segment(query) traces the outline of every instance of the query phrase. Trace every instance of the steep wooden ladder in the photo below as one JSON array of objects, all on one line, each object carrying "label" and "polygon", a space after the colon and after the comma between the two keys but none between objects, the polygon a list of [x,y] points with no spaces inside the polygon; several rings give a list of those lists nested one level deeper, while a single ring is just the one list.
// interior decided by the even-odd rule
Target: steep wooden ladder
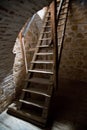
[{"label": "steep wooden ladder", "polygon": [[[70,0],[61,0],[60,6],[60,10],[58,12],[57,21],[57,28],[58,38],[57,36],[58,40],[58,67],[61,59],[61,58],[63,46],[65,33],[66,29],[66,24],[68,15],[69,5]],[[56,9],[58,10],[58,8]]]},{"label": "steep wooden ladder", "polygon": [[[55,50],[54,45],[54,39],[52,39],[53,35],[52,33],[55,32],[51,29],[53,29],[52,18],[52,14],[50,7],[49,8],[45,17],[44,25],[43,25],[41,33],[37,44],[36,48],[30,67],[28,71],[28,76],[26,80],[24,88],[23,88],[20,100],[18,102],[17,108],[10,108],[8,109],[8,113],[15,116],[30,122],[32,122],[36,124],[41,126],[45,126],[49,113],[49,109],[51,101],[52,96],[53,94],[53,90],[54,86],[55,78],[53,78],[55,74],[54,67],[55,67],[54,58],[54,54]],[[58,27],[58,29],[60,25],[59,24],[61,24],[61,12],[63,12],[63,10],[65,3],[68,4],[68,2],[64,2],[69,0],[64,0],[60,7],[60,5],[61,1],[58,1]],[[58,46],[62,46],[63,41],[63,35],[61,37],[61,40],[62,42],[59,42]],[[63,18],[64,22],[62,25],[65,27],[66,20],[64,19]],[[62,35],[63,33],[64,35],[64,28],[62,28]],[[60,37],[60,35],[58,38],[59,41]],[[58,54],[60,54],[59,52]],[[68,6],[67,7],[68,9]],[[68,13],[68,10],[67,11]],[[59,30],[58,31],[59,33]]]}]

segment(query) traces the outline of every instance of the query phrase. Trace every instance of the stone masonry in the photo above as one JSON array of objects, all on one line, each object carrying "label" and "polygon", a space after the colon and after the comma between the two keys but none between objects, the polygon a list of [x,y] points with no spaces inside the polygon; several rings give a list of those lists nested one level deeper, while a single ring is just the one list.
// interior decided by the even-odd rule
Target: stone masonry
[{"label": "stone masonry", "polygon": [[87,1],[80,1],[72,0],[71,4],[70,2],[69,15],[66,28],[66,33],[64,43],[62,55],[60,66],[59,77],[72,80],[82,81],[87,82],[87,4],[86,6]]}]

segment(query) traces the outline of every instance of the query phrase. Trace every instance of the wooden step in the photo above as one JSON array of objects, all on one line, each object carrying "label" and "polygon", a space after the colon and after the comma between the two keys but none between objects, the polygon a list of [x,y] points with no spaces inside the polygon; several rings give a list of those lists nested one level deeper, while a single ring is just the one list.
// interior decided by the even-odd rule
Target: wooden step
[{"label": "wooden step", "polygon": [[38,39],[41,40],[51,40],[51,38],[41,38],[43,39]]},{"label": "wooden step", "polygon": [[32,63],[37,64],[53,64],[53,61],[51,61],[45,60],[47,61],[41,60],[42,61],[36,60],[38,61],[31,61],[31,64],[34,64]]},{"label": "wooden step", "polygon": [[49,53],[36,53],[36,55],[43,55],[41,56],[48,55],[53,55],[53,53],[51,52]]},{"label": "wooden step", "polygon": [[60,1],[57,1],[57,5],[61,4],[60,3]]},{"label": "wooden step", "polygon": [[46,119],[43,119],[42,117],[35,114],[29,112],[25,109],[21,110],[16,110],[14,109],[16,108],[12,107],[13,108],[9,107],[7,113],[20,119],[21,118],[23,120],[33,123],[42,127],[44,127],[46,123]]},{"label": "wooden step", "polygon": [[35,78],[37,77],[29,79],[27,80],[30,82],[41,84],[48,85],[52,85],[52,83],[49,79],[39,78]]},{"label": "wooden step", "polygon": [[43,48],[48,48],[50,46],[48,45],[39,45],[41,46],[37,46],[38,49],[38,47]]},{"label": "wooden step", "polygon": [[47,14],[46,18],[50,18],[52,16],[48,15]]},{"label": "wooden step", "polygon": [[47,34],[51,33],[51,31],[45,31],[41,33],[44,34],[44,33]]},{"label": "wooden step", "polygon": [[63,15],[67,14],[67,12],[63,12],[65,13],[60,13],[60,16]]},{"label": "wooden step", "polygon": [[53,46],[45,45],[41,45],[36,47],[45,48],[53,48]]},{"label": "wooden step", "polygon": [[69,1],[65,1],[63,4],[63,6],[69,4]]},{"label": "wooden step", "polygon": [[23,89],[24,92],[34,93],[35,94],[42,95],[48,97],[52,97],[46,93],[48,92],[42,89],[40,89],[33,87],[35,88],[31,87],[33,88]]},{"label": "wooden step", "polygon": [[63,29],[60,29],[58,26],[57,29],[58,32],[63,32]]},{"label": "wooden step", "polygon": [[37,73],[48,74],[52,74],[54,73],[48,70],[38,69],[34,69],[33,70],[29,70],[27,71],[33,73]]},{"label": "wooden step", "polygon": [[53,28],[50,26],[43,26],[43,28]]},{"label": "wooden step", "polygon": [[59,20],[63,20],[67,18],[64,17],[63,18],[59,18]]},{"label": "wooden step", "polygon": [[64,25],[64,23],[58,23],[58,26],[60,26]]},{"label": "wooden step", "polygon": [[51,20],[49,19],[50,20],[46,20],[45,23],[51,23]]},{"label": "wooden step", "polygon": [[57,37],[57,39],[62,39],[62,35],[61,37]]},{"label": "wooden step", "polygon": [[29,52],[34,52],[35,50],[35,48],[31,48],[30,47]]},{"label": "wooden step", "polygon": [[38,107],[44,109],[42,108],[47,109],[47,107],[44,107],[44,103],[41,101],[40,101],[29,99],[29,101],[23,100],[20,99],[19,102],[30,105]]}]

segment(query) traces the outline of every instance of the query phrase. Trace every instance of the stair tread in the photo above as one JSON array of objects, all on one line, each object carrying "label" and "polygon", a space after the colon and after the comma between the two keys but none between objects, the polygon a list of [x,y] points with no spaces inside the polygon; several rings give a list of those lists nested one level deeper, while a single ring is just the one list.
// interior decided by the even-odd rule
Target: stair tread
[{"label": "stair tread", "polygon": [[60,16],[63,15],[67,14],[67,12],[63,12],[65,13],[60,13]]},{"label": "stair tread", "polygon": [[44,33],[51,33],[51,31],[43,31],[45,32],[41,32]]},{"label": "stair tread", "polygon": [[58,23],[58,26],[64,25],[64,23]]},{"label": "stair tread", "polygon": [[61,18],[60,16],[59,20],[62,20],[67,19],[65,17]]},{"label": "stair tread", "polygon": [[63,6],[62,9],[63,10],[68,8],[68,4],[67,6]]},{"label": "stair tread", "polygon": [[41,38],[43,39],[39,39],[42,40],[51,40],[51,38]]},{"label": "stair tread", "polygon": [[38,100],[30,99],[25,100],[21,99],[19,101],[26,104],[34,106],[41,108],[43,108],[47,109],[48,108],[44,106],[44,102]]},{"label": "stair tread", "polygon": [[41,45],[36,47],[47,48],[45,47],[49,48],[47,47],[51,47],[53,46],[45,45]]},{"label": "stair tread", "polygon": [[53,55],[53,52],[45,52],[43,53],[36,53],[36,55]]},{"label": "stair tread", "polygon": [[69,1],[65,1],[63,4],[64,7],[65,5],[69,4]]},{"label": "stair tread", "polygon": [[33,72],[46,74],[53,74],[53,72],[49,70],[39,69],[34,69],[32,70],[28,70],[28,72]]},{"label": "stair tread", "polygon": [[[27,121],[30,122],[32,122],[39,125],[44,126],[45,122],[46,124],[46,119],[44,119],[39,115],[36,114],[32,112],[32,113],[25,109],[19,110],[15,110],[15,108],[13,107],[9,107],[7,113],[9,114],[17,117]],[[41,124],[40,125],[40,123],[41,123]]]},{"label": "stair tread", "polygon": [[28,81],[36,83],[44,84],[48,84],[49,85],[50,84],[51,86],[52,82],[48,79],[40,78],[34,77],[36,78],[32,78],[28,80]]},{"label": "stair tread", "polygon": [[27,89],[23,89],[23,91],[28,92],[29,92],[41,95],[48,97],[51,97],[51,95],[47,94],[47,91],[45,90],[40,89],[42,88],[30,87]]},{"label": "stair tread", "polygon": [[43,28],[47,28],[45,27],[51,28],[53,26],[43,26]]},{"label": "stair tread", "polygon": [[47,15],[46,18],[50,18],[50,15]]},{"label": "stair tread", "polygon": [[41,64],[53,64],[53,61],[49,60],[51,61],[45,60],[47,61],[43,60],[40,60],[42,61],[38,60],[36,61],[31,61],[31,65],[32,63]]}]

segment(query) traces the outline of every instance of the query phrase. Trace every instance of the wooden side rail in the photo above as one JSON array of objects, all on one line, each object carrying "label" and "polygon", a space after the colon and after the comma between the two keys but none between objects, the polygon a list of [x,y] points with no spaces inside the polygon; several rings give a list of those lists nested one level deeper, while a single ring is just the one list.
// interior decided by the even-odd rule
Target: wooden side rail
[{"label": "wooden side rail", "polygon": [[22,30],[21,30],[18,37],[19,37],[21,48],[22,56],[24,61],[26,72],[27,73],[28,72],[27,69],[27,65],[26,52],[24,42],[24,37],[22,37]]},{"label": "wooden side rail", "polygon": [[56,20],[57,16],[56,18],[57,14],[57,5],[56,0],[54,0],[52,3],[50,9],[51,7],[51,15],[52,29],[52,40],[53,44],[54,58],[54,81],[53,79],[54,83],[54,88],[57,89],[58,85],[58,65],[57,67],[58,63],[58,47],[57,34],[57,21],[56,23],[57,19]]},{"label": "wooden side rail", "polygon": [[27,74],[28,72],[28,66],[26,52],[24,40],[27,33],[34,18],[35,18],[36,14],[34,14],[32,18],[30,19],[32,20],[28,19],[28,20],[24,27],[23,28],[20,32],[19,34],[19,38],[21,46],[22,56],[24,61],[26,72]]}]

